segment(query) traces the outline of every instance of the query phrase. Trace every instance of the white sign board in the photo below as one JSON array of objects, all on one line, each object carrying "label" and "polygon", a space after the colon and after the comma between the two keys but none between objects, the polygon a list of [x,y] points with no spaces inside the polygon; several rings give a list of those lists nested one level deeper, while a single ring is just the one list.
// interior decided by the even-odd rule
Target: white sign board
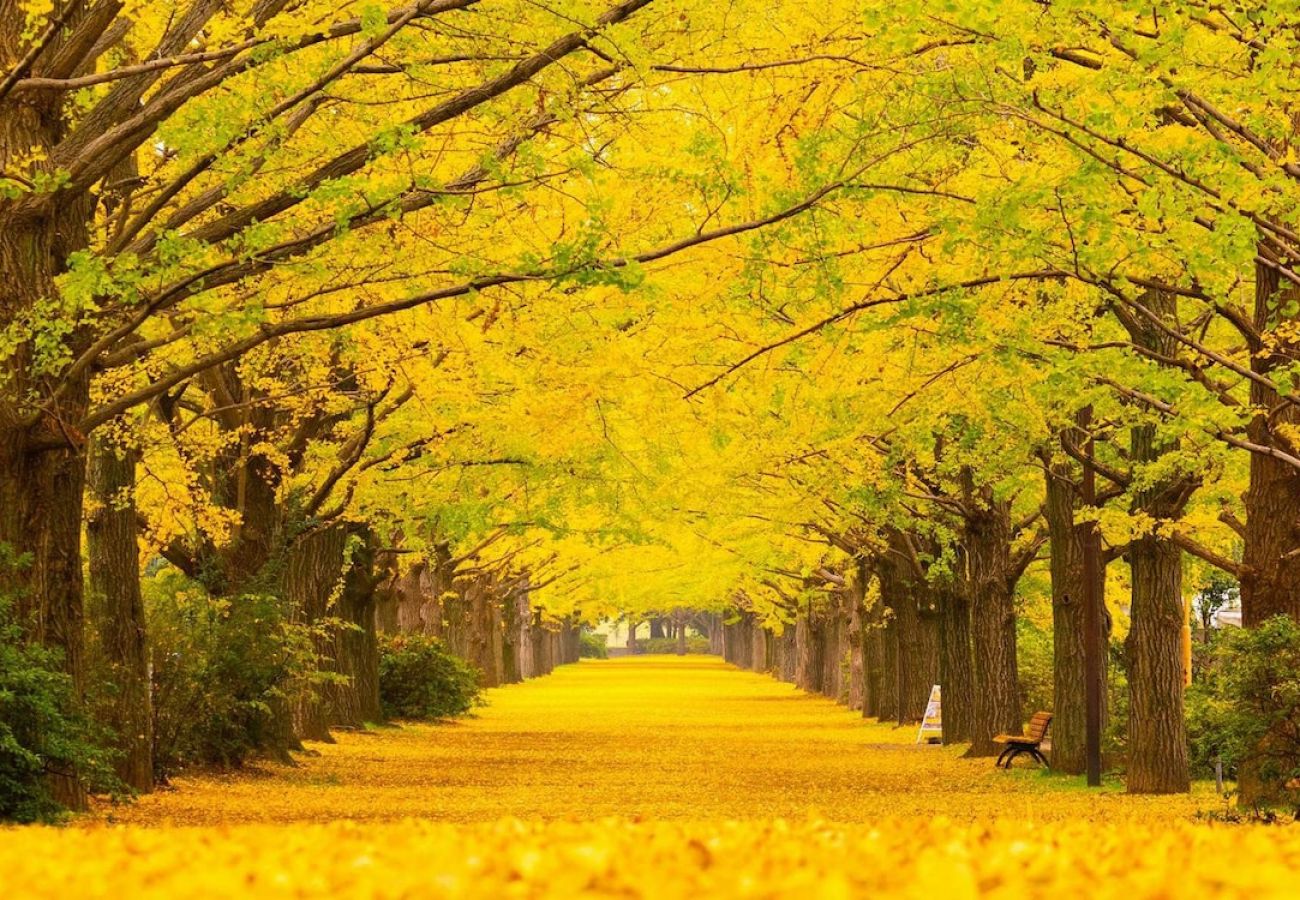
[{"label": "white sign board", "polygon": [[941,706],[941,689],[939,685],[933,685],[915,743],[937,743],[941,741],[942,733]]}]

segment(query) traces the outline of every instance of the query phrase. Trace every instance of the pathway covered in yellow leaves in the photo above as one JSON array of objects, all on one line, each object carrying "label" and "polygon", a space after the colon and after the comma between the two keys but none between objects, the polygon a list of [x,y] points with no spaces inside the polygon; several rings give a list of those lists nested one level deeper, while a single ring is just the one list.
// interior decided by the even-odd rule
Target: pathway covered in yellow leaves
[{"label": "pathway covered in yellow leaves", "polygon": [[135,823],[211,824],[417,817],[462,822],[491,821],[502,817],[583,820],[613,816],[650,819],[795,818],[818,815],[839,821],[869,821],[888,814],[944,815],[963,820],[979,820],[996,813],[1036,821],[1070,818],[1103,809],[1110,816],[1189,816],[1206,798],[1126,798],[1115,787],[1099,798],[1077,791],[1047,793],[1052,782],[1029,769],[1007,776],[986,760],[962,760],[954,750],[914,744],[916,729],[873,724],[841,706],[765,676],[736,670],[715,657],[626,657],[562,667],[546,678],[489,691],[489,703],[472,718],[450,725],[416,725],[339,735],[337,745],[315,744],[297,768],[271,768],[240,776],[179,779],[175,788],[111,812],[116,820]]},{"label": "pathway covered in yellow leaves", "polygon": [[7,897],[547,896],[832,897],[868,893],[913,897],[1042,896],[1183,897],[1208,896],[1294,897],[1300,873],[1300,829],[1211,825],[1194,820],[1196,809],[1218,805],[1205,789],[1189,798],[1129,798],[1114,790],[1088,794],[1065,779],[994,771],[990,760],[961,760],[952,750],[912,745],[914,731],[872,724],[826,700],[708,658],[640,657],[566,666],[548,678],[497,690],[475,719],[448,726],[410,726],[341,736],[337,744],[316,746],[296,769],[275,767],[231,776],[183,779],[169,790],[63,830],[32,828],[0,832],[0,878]]}]

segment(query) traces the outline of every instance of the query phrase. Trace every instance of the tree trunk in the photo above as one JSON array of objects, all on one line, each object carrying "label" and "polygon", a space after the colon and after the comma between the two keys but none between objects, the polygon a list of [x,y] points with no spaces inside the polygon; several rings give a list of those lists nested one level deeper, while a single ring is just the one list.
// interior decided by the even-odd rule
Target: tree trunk
[{"label": "tree trunk", "polygon": [[292,707],[293,732],[303,740],[330,740],[329,726],[357,728],[382,720],[378,686],[379,659],[375,621],[373,545],[367,528],[340,522],[300,535],[288,551],[283,578],[283,589],[295,621],[315,629],[314,640],[322,671],[343,677],[343,681],[302,687],[296,693]]},{"label": "tree trunk", "polygon": [[[1161,525],[1177,521],[1198,482],[1195,478],[1159,472],[1154,479],[1140,468],[1158,462],[1178,445],[1160,438],[1155,424],[1133,427],[1130,452],[1136,482],[1144,485],[1134,495],[1133,512],[1153,519],[1152,531],[1128,546],[1132,585],[1129,635],[1126,644],[1129,673],[1129,698],[1127,788],[1130,793],[1162,793],[1187,792],[1190,788],[1187,736],[1183,711],[1182,630],[1181,550],[1156,531]],[[1178,343],[1146,322],[1129,328],[1134,343],[1166,356],[1177,356],[1182,349]],[[1149,291],[1144,295],[1147,306],[1171,323],[1177,320],[1177,299],[1167,292]]]},{"label": "tree trunk", "polygon": [[561,657],[560,661],[564,664],[572,664],[578,662],[579,658],[580,636],[580,625],[570,616],[563,621],[559,634],[561,650]]},{"label": "tree trunk", "polygon": [[[1249,486],[1246,493],[1241,588],[1242,625],[1251,629],[1278,615],[1300,621],[1300,471],[1281,459],[1254,452],[1250,454]],[[1300,349],[1288,330],[1279,335],[1278,329],[1293,329],[1297,318],[1292,310],[1300,292],[1292,286],[1283,287],[1279,273],[1261,263],[1256,266],[1254,325],[1277,340],[1269,345],[1270,353],[1252,353],[1251,370],[1266,376],[1277,366],[1294,364]],[[1247,437],[1254,443],[1295,453],[1295,442],[1286,434],[1300,426],[1300,409],[1269,388],[1252,381],[1250,388],[1251,407],[1259,411],[1248,426]],[[1246,761],[1239,773],[1240,802],[1244,806],[1268,804],[1289,798],[1285,785],[1280,779],[1264,779],[1258,766]],[[1263,744],[1274,755],[1279,741],[1266,735]],[[1279,769],[1286,770],[1300,763],[1294,759],[1281,759]]]},{"label": "tree trunk", "polygon": [[798,614],[795,626],[795,662],[794,683],[800,689],[809,692],[819,692],[821,685],[821,674],[823,662],[821,658],[822,643],[820,639],[821,626],[814,619],[811,609],[805,609]]},{"label": "tree trunk", "polygon": [[1046,467],[1046,490],[1045,519],[1048,526],[1053,619],[1053,675],[1052,768],[1067,774],[1082,774],[1086,771],[1085,588],[1083,558],[1083,529],[1089,526],[1076,524],[1075,515],[1077,492],[1070,465],[1057,459]]},{"label": "tree trunk", "polygon": [[517,593],[515,601],[517,671],[519,680],[535,677],[536,663],[534,655],[534,641],[532,632],[533,622],[533,611],[531,607],[531,586],[527,579]]},{"label": "tree trunk", "polygon": [[939,620],[940,664],[939,682],[942,694],[942,740],[945,745],[971,741],[974,713],[974,678],[970,631],[970,605],[955,584],[945,584],[938,589]]},{"label": "tree trunk", "polygon": [[932,688],[940,683],[941,673],[940,615],[932,588],[927,583],[922,583],[923,591],[918,591],[919,636],[918,645],[918,654],[914,668],[914,691],[910,699],[911,707],[907,710],[909,721],[920,722],[923,718]]},{"label": "tree trunk", "polygon": [[[863,702],[862,711],[864,717],[884,719],[881,709],[883,685],[882,674],[885,666],[884,653],[884,633],[883,602],[879,595],[871,598],[868,593],[863,617]],[[869,592],[869,580],[866,585]]]},{"label": "tree trunk", "polygon": [[884,599],[884,591],[882,586],[881,602],[882,612],[882,622],[877,631],[880,654],[880,663],[878,680],[877,715],[881,722],[897,721],[900,708],[900,682],[897,628],[892,611]]},{"label": "tree trunk", "polygon": [[137,539],[139,528],[134,494],[138,453],[134,449],[116,446],[99,437],[92,444],[87,489],[93,505],[86,527],[89,580],[87,604],[91,665],[96,684],[94,692],[100,699],[97,707],[114,736],[114,745],[121,755],[113,764],[121,781],[138,792],[150,792],[154,786],[151,681]]},{"label": "tree trunk", "polygon": [[841,697],[845,641],[843,637],[844,623],[839,595],[832,595],[832,604],[825,617],[822,632],[822,674],[821,693],[838,702]]},{"label": "tree trunk", "polygon": [[[1300,622],[1300,471],[1283,460],[1259,453],[1250,453],[1249,486],[1245,496],[1246,515],[1241,586],[1243,625],[1252,628],[1275,616],[1284,615]],[[1276,391],[1251,381],[1251,406],[1259,411],[1247,428],[1250,441],[1294,453],[1295,443],[1284,435],[1287,430],[1300,427],[1300,409],[1279,397]],[[1282,311],[1300,298],[1300,289],[1289,286],[1282,290],[1279,273],[1261,264],[1256,266],[1255,324],[1262,330],[1282,324],[1292,326],[1295,318]],[[1253,371],[1268,376],[1275,367],[1291,363],[1300,352],[1293,337],[1279,342],[1289,353],[1253,354],[1251,364]]]},{"label": "tree trunk", "polygon": [[[333,613],[329,608],[331,596],[341,576],[347,536],[342,528],[326,527],[302,534],[288,551],[283,578],[283,592],[294,622],[312,628],[323,627],[320,623]],[[300,740],[332,741],[329,731],[330,719],[324,685],[299,685],[294,693],[291,704],[293,732]],[[312,635],[321,668],[327,671],[333,671],[334,636],[327,629]]]},{"label": "tree trunk", "polygon": [[[88,346],[89,336],[70,319],[88,312],[75,309],[63,323],[34,314],[35,326],[68,324],[66,335],[52,328],[49,340],[58,344],[38,349],[30,339],[6,348],[0,363],[0,591],[16,598],[15,611],[29,639],[58,651],[78,693],[84,687],[83,590],[81,536],[86,437],[77,430],[89,406],[89,376],[63,378],[43,367],[40,357],[76,356]],[[57,298],[56,279],[66,271],[70,255],[88,248],[94,199],[88,193],[67,198],[41,213],[21,209],[18,202],[0,199],[0,330],[31,320],[39,302]],[[61,92],[10,94],[0,101],[0,172],[39,171],[54,176],[50,152],[69,131],[65,110],[73,107]],[[24,13],[10,0],[0,3],[0,72],[12,72],[29,50]],[[70,808],[84,808],[85,793],[76,777],[52,776],[53,799]],[[75,13],[70,22],[78,22],[85,11]],[[51,396],[51,386],[62,388],[58,396]]]},{"label": "tree trunk", "polygon": [[502,683],[502,656],[500,608],[496,598],[494,578],[481,574],[471,578],[461,580],[458,584],[465,622],[466,659],[481,671],[483,687],[496,687]]},{"label": "tree trunk", "polygon": [[1163,794],[1190,790],[1187,737],[1184,715],[1181,634],[1182,617],[1181,582],[1182,571],[1181,550],[1169,542],[1150,535],[1130,545],[1129,552],[1132,571],[1132,603],[1130,631],[1126,643],[1129,666],[1130,705],[1128,727],[1127,789],[1129,793]]},{"label": "tree trunk", "polygon": [[780,680],[793,684],[795,680],[795,674],[797,662],[796,643],[796,627],[791,624],[785,624],[780,638],[781,648],[781,657]]},{"label": "tree trunk", "polygon": [[974,698],[971,747],[967,756],[994,756],[1002,749],[992,739],[1000,733],[1019,733],[1023,726],[1016,657],[1016,626],[1010,554],[1012,532],[1009,503],[992,497],[991,490],[980,491],[979,507],[967,511],[964,535],[966,588],[971,599],[971,623],[974,681]]},{"label": "tree trunk", "polygon": [[863,618],[864,614],[864,595],[867,576],[865,566],[859,563],[851,586],[849,619],[846,631],[849,657],[846,692],[846,703],[850,709],[859,711],[863,709],[865,686],[864,653],[865,635]]},{"label": "tree trunk", "polygon": [[755,621],[750,625],[751,630],[750,634],[751,656],[750,668],[756,672],[768,672],[769,663],[766,631]]},{"label": "tree trunk", "polygon": [[344,526],[354,545],[350,557],[339,562],[346,564],[341,592],[338,596],[335,615],[344,622],[344,627],[335,631],[333,671],[347,678],[346,682],[326,685],[331,725],[360,728],[383,720],[379,694],[379,654],[375,618],[375,584],[373,574],[374,546],[372,533],[363,526]]}]

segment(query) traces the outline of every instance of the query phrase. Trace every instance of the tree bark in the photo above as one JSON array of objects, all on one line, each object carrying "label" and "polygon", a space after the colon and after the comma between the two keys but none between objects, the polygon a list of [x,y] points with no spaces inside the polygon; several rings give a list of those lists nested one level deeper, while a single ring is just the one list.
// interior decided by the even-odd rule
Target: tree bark
[{"label": "tree bark", "polygon": [[795,684],[802,690],[815,693],[821,690],[821,675],[823,666],[821,632],[820,623],[815,620],[813,610],[806,608],[798,614],[795,627]]},{"label": "tree bark", "polygon": [[1188,750],[1184,713],[1181,641],[1182,612],[1181,587],[1182,569],[1181,550],[1169,542],[1149,535],[1130,545],[1129,551],[1132,574],[1132,602],[1130,631],[1126,643],[1129,666],[1130,705],[1128,727],[1127,792],[1157,794],[1185,792],[1190,789]]},{"label": "tree bark", "polygon": [[151,676],[141,587],[138,542],[139,526],[134,496],[138,452],[130,447],[118,446],[103,437],[92,442],[87,490],[93,505],[86,527],[89,582],[87,607],[91,655],[100,712],[114,736],[114,746],[121,755],[114,764],[118,777],[133,790],[144,793],[154,788]]},{"label": "tree bark", "polygon": [[973,708],[972,744],[967,756],[994,756],[1002,749],[992,739],[1000,733],[1019,733],[1023,726],[1016,657],[1016,627],[1010,547],[1012,534],[1011,514],[1008,502],[994,498],[991,491],[984,489],[967,512],[963,537],[965,553],[965,588],[971,599],[971,623],[975,700]]},{"label": "tree bark", "polygon": [[338,598],[336,615],[346,625],[334,634],[334,671],[346,678],[346,682],[326,686],[332,725],[360,728],[383,720],[379,691],[379,655],[375,616],[375,581],[373,575],[374,545],[372,532],[364,526],[344,526],[354,543],[352,555],[346,561],[341,592]]},{"label": "tree bark", "polygon": [[939,615],[940,669],[939,679],[942,695],[942,740],[945,745],[966,742],[972,739],[974,712],[974,678],[970,628],[970,607],[968,601],[955,584],[940,585],[937,591]]},{"label": "tree bark", "polygon": [[293,731],[299,739],[330,741],[330,726],[356,728],[382,720],[378,686],[379,657],[374,612],[373,546],[368,528],[340,522],[299,535],[287,553],[282,586],[295,621],[315,629],[314,640],[321,670],[344,679],[302,688],[297,691],[292,706]]},{"label": "tree bark", "polygon": [[[863,717],[884,719],[882,712],[883,673],[885,665],[884,640],[884,609],[882,599],[879,595],[868,599],[864,614],[863,659],[864,676],[863,681]],[[868,591],[871,583],[867,581]]]},{"label": "tree bark", "polygon": [[[343,528],[327,527],[305,533],[298,538],[288,552],[283,577],[283,590],[293,622],[308,627],[323,627],[322,622],[330,613],[330,599],[341,576],[347,535]],[[333,741],[329,730],[330,718],[324,685],[299,685],[291,700],[292,732],[301,740]],[[312,637],[323,670],[333,671],[333,634],[319,633]]]},{"label": "tree bark", "polygon": [[1083,563],[1083,529],[1088,526],[1076,524],[1077,487],[1073,479],[1073,467],[1061,460],[1053,460],[1046,467],[1045,519],[1048,526],[1053,619],[1053,675],[1052,768],[1067,774],[1082,774],[1086,771],[1085,596],[1085,575]]},{"label": "tree bark", "polygon": [[709,645],[710,653],[714,655],[722,656],[724,652],[723,633],[721,621],[721,617],[715,614],[710,614],[708,618],[709,624]]},{"label": "tree bark", "polygon": [[788,683],[794,683],[797,660],[796,647],[796,626],[789,624],[785,624],[779,639],[780,648],[779,653],[780,657],[779,680]]},{"label": "tree bark", "polygon": [[[47,385],[61,382],[42,357],[56,357],[61,349],[75,358],[88,344],[87,330],[68,321],[67,334],[52,333],[59,347],[38,349],[32,339],[7,349],[0,365],[0,552],[0,590],[16,598],[15,611],[29,639],[58,651],[78,693],[84,688],[84,610],[81,532],[86,465],[85,438],[77,429],[89,406],[89,376],[62,379],[62,393],[51,398]],[[58,297],[57,278],[65,272],[71,255],[88,248],[94,200],[84,193],[36,213],[0,199],[0,328],[7,329],[31,318],[39,302]],[[0,172],[36,170],[53,177],[52,151],[69,131],[63,96],[57,93],[23,96],[11,93],[0,102]],[[27,52],[26,17],[13,1],[0,2],[0,72],[11,72]],[[85,792],[76,778],[55,776],[50,781],[55,801],[78,810],[85,805]],[[55,324],[36,314],[34,325]],[[85,11],[75,12],[70,22],[79,22]]]},{"label": "tree bark", "polygon": [[769,664],[767,639],[765,629],[755,621],[750,623],[750,639],[751,655],[750,668],[756,672],[768,672]]},{"label": "tree bark", "polygon": [[[1130,793],[1168,793],[1189,791],[1190,781],[1186,726],[1183,713],[1182,630],[1183,616],[1181,570],[1182,551],[1157,531],[1162,524],[1177,521],[1198,482],[1194,477],[1158,472],[1156,478],[1141,477],[1142,489],[1134,491],[1133,512],[1150,518],[1154,523],[1151,531],[1128,546],[1132,585],[1129,635],[1126,642],[1129,682],[1127,789]],[[1156,463],[1177,448],[1176,443],[1160,439],[1155,424],[1144,424],[1131,429],[1130,456],[1137,476],[1144,476],[1139,467]],[[1134,343],[1169,357],[1182,352],[1177,342],[1145,322],[1129,326]],[[1177,299],[1167,292],[1149,291],[1144,295],[1147,306],[1171,323],[1177,320]]]},{"label": "tree bark", "polygon": [[[1241,586],[1243,625],[1250,629],[1279,614],[1300,621],[1300,471],[1284,461],[1259,453],[1250,453],[1249,486],[1245,496],[1246,515]],[[1284,433],[1300,426],[1300,409],[1280,397],[1276,391],[1252,381],[1250,387],[1251,406],[1260,411],[1248,425],[1247,434],[1252,442],[1294,453],[1296,448]],[[1281,325],[1293,326],[1296,318],[1283,310],[1300,299],[1300,288],[1282,287],[1279,273],[1260,263],[1256,268],[1254,323],[1263,332]],[[1290,336],[1278,341],[1270,354],[1252,354],[1251,369],[1267,377],[1277,366],[1291,364],[1300,354],[1300,341]]]},{"label": "tree bark", "polygon": [[846,703],[851,710],[862,711],[864,706],[865,682],[864,657],[865,635],[864,623],[865,607],[865,595],[869,574],[864,560],[859,560],[855,562],[854,574],[850,584],[849,599],[849,618],[846,635],[849,650],[848,681],[846,695]]}]

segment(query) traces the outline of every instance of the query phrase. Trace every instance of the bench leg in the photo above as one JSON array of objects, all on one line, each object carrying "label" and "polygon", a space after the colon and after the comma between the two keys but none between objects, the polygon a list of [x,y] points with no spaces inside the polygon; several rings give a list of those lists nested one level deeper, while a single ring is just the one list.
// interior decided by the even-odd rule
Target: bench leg
[{"label": "bench leg", "polygon": [[1008,746],[999,755],[995,763],[995,767],[1002,767],[1008,756],[1012,751],[1013,747]]},{"label": "bench leg", "polygon": [[1045,768],[1050,769],[1050,765],[1046,757],[1042,754],[1038,748],[1034,748],[1030,751],[1034,758]]}]

